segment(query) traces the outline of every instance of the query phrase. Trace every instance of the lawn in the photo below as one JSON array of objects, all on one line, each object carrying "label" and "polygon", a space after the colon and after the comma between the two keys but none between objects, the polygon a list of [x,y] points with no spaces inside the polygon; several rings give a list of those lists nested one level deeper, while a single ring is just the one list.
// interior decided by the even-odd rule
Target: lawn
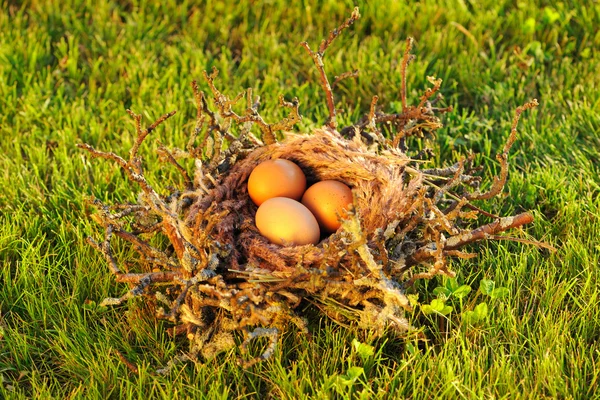
[{"label": "lawn", "polygon": [[[205,363],[179,363],[165,377],[154,373],[187,348],[184,341],[172,339],[141,300],[110,309],[96,306],[105,297],[123,295],[128,286],[115,283],[103,257],[87,244],[86,236],[100,237],[103,231],[91,220],[86,201],[91,195],[108,203],[135,201],[137,190],[112,163],[88,158],[76,145],[83,142],[125,155],[134,141],[134,127],[126,108],[141,114],[148,123],[171,109],[179,112],[158,129],[140,151],[147,157],[151,182],[167,182],[172,175],[153,158],[158,139],[168,147],[183,147],[194,126],[195,109],[190,82],[215,66],[220,70],[218,85],[231,97],[249,86],[262,98],[262,116],[271,121],[283,116],[277,96],[298,97],[303,120],[296,128],[304,132],[324,124],[328,113],[318,74],[300,42],[307,40],[313,47],[351,13],[354,3],[345,1],[259,2],[128,1],[82,0],[21,2],[0,0],[0,273],[0,398],[171,398],[405,398],[600,399],[600,85],[600,3],[576,1],[404,1],[381,0],[359,3],[362,18],[334,42],[324,58],[329,76],[359,68],[359,78],[344,80],[335,90],[340,125],[349,124],[368,111],[373,94],[392,111],[399,106],[400,79],[399,68],[407,36],[415,37],[415,60],[408,69],[409,101],[414,103],[429,84],[426,76],[442,77],[444,102],[455,110],[443,116],[444,126],[429,145],[436,151],[435,164],[449,164],[473,150],[488,179],[499,170],[495,157],[507,138],[515,108],[536,97],[540,107],[522,115],[517,142],[510,153],[510,179],[501,198],[477,205],[502,216],[531,210],[536,221],[513,235],[541,241],[556,248],[555,252],[520,242],[492,241],[470,246],[478,258],[451,262],[459,284],[473,288],[464,298],[451,297],[445,302],[454,308],[448,315],[425,314],[419,306],[407,317],[419,330],[404,337],[381,336],[332,322],[309,305],[301,306],[312,332],[310,339],[293,329],[285,334],[272,358],[245,371],[236,364],[239,357],[251,357],[236,348]],[[435,300],[434,287],[454,284],[438,277],[413,289],[423,305]],[[478,323],[469,323],[464,316],[485,301],[489,314]],[[492,280],[505,296],[488,297],[484,293]],[[118,357],[117,350],[138,367],[136,375]],[[257,356],[267,343],[259,341],[249,349]]]}]

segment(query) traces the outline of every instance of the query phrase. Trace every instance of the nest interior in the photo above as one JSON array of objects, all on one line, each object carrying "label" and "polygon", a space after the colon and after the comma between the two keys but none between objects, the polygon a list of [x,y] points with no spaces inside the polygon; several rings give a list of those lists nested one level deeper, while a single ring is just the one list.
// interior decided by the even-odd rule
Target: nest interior
[{"label": "nest interior", "polygon": [[229,269],[262,269],[284,271],[294,270],[298,266],[325,269],[329,267],[341,269],[351,267],[353,263],[346,260],[347,256],[331,258],[331,248],[340,253],[342,247],[335,243],[344,240],[348,232],[342,229],[321,241],[318,245],[292,246],[286,247],[272,244],[259,233],[254,224],[254,215],[257,208],[248,197],[247,180],[254,167],[265,160],[281,158],[288,159],[301,166],[307,177],[309,184],[322,180],[336,180],[351,186],[354,197],[354,212],[368,241],[376,241],[391,221],[396,226],[405,226],[407,221],[416,213],[419,205],[418,195],[421,182],[418,176],[411,180],[404,167],[411,161],[401,150],[391,149],[381,155],[373,151],[361,140],[346,140],[336,131],[328,129],[317,129],[308,135],[287,133],[285,141],[259,148],[234,165],[217,190],[193,204],[187,217],[188,225],[196,223],[206,226],[207,222],[201,220],[212,213],[227,214],[210,232],[214,238],[231,249]]}]

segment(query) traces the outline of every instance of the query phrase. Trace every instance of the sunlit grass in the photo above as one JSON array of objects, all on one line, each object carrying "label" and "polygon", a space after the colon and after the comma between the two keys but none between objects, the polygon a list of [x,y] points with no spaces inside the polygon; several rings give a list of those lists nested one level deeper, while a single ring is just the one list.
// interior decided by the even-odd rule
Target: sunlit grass
[{"label": "sunlit grass", "polygon": [[[237,366],[238,349],[203,364],[183,364],[164,377],[152,373],[185,349],[185,342],[171,339],[140,300],[112,310],[95,306],[103,297],[121,295],[126,287],[115,284],[102,257],[87,245],[84,237],[100,233],[86,215],[85,198],[92,195],[107,201],[135,199],[136,191],[111,163],[89,161],[74,145],[85,142],[124,154],[132,143],[132,125],[125,108],[143,114],[146,122],[174,108],[179,112],[152,135],[168,146],[183,146],[193,127],[195,111],[189,82],[214,66],[220,69],[219,86],[230,95],[252,86],[262,99],[262,114],[271,121],[284,113],[276,106],[279,94],[299,98],[304,119],[298,130],[322,125],[328,112],[313,64],[298,43],[305,40],[314,45],[353,9],[353,2],[236,2],[193,5],[188,2],[121,2],[75,0],[65,1],[0,2],[0,326],[0,396],[7,398],[333,398],[597,398],[600,370],[599,268],[600,264],[600,52],[600,3],[568,1],[549,7],[548,2],[379,1],[359,4],[363,17],[328,50],[325,60],[329,76],[360,68],[360,78],[344,81],[336,90],[341,125],[366,113],[373,94],[380,95],[379,104],[397,107],[400,79],[398,65],[407,35],[416,37],[416,59],[409,69],[409,93],[415,101],[431,74],[443,78],[444,103],[456,107],[433,144],[437,159],[453,160],[473,149],[488,176],[497,171],[495,155],[506,138],[515,107],[537,97],[541,107],[522,116],[518,141],[510,154],[511,171],[505,197],[483,206],[504,216],[530,209],[537,219],[526,233],[559,249],[555,254],[519,243],[501,242],[478,245],[478,259],[452,263],[460,281],[474,288],[462,307],[473,307],[480,279],[491,279],[511,292],[506,298],[489,301],[489,318],[475,326],[462,322],[459,304],[448,318],[410,315],[428,340],[374,338],[371,334],[335,325],[310,306],[303,310],[314,335],[309,339],[292,330],[285,335],[273,358],[246,371]],[[158,171],[151,140],[141,151],[148,156],[151,181],[172,173]],[[438,280],[417,287],[421,302],[431,301]],[[374,346],[374,354],[363,358],[353,345],[353,340]],[[118,350],[139,367],[139,375],[132,374],[114,352]],[[265,343],[259,342],[250,349],[256,355]]]}]

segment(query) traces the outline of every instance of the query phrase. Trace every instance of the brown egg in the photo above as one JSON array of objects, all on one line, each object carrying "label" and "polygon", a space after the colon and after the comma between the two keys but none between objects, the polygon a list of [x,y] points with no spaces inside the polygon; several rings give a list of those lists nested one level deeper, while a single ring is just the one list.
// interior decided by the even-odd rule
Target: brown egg
[{"label": "brown egg", "polygon": [[275,159],[263,162],[254,168],[248,180],[248,192],[253,202],[259,206],[268,199],[276,197],[286,197],[299,201],[306,188],[306,178],[300,167],[291,161],[284,159]]},{"label": "brown egg", "polygon": [[334,232],[341,226],[340,217],[344,217],[346,213],[353,201],[352,191],[348,186],[343,183],[332,180],[324,180],[316,183],[307,189],[302,198],[302,203],[312,212],[319,224],[322,231],[330,233]]},{"label": "brown egg", "polygon": [[256,225],[261,234],[274,244],[288,244],[295,245],[316,244],[319,242],[320,234],[319,226],[316,219],[310,211],[298,201],[283,197],[277,197],[266,200],[258,209],[255,218]]}]

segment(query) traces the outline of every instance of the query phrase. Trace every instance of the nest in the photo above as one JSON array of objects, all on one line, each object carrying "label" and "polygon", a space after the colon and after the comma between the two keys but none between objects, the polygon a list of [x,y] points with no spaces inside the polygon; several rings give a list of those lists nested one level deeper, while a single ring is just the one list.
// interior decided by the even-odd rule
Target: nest
[{"label": "nest", "polygon": [[[498,233],[533,221],[529,213],[503,218],[487,213],[471,203],[499,195],[506,181],[508,152],[516,137],[516,127],[521,112],[538,104],[535,100],[517,109],[508,141],[498,156],[502,171],[487,191],[480,191],[481,179],[471,157],[441,168],[421,169],[427,151],[408,157],[407,138],[431,135],[441,126],[439,115],[452,109],[434,107],[442,80],[430,79],[432,85],[414,106],[406,105],[406,69],[411,59],[412,39],[408,39],[402,62],[401,113],[387,114],[377,109],[377,96],[373,97],[369,113],[356,123],[338,130],[332,90],[323,68],[323,56],[333,39],[360,17],[357,8],[349,19],[327,37],[316,51],[302,44],[315,62],[327,100],[330,115],[326,125],[307,134],[293,133],[293,126],[301,120],[298,101],[280,99],[281,106],[290,109],[288,117],[270,125],[260,116],[258,99],[254,99],[250,90],[231,99],[216,89],[217,70],[205,75],[217,111],[211,111],[204,93],[194,81],[192,86],[197,105],[197,124],[185,149],[170,149],[160,146],[157,152],[161,160],[180,171],[184,185],[163,196],[146,181],[138,151],[147,136],[175,112],[167,114],[143,130],[141,116],[129,111],[136,124],[137,137],[127,159],[111,152],[102,152],[87,144],[78,145],[93,156],[113,160],[141,190],[137,203],[107,206],[93,199],[97,211],[93,218],[106,229],[103,241],[88,238],[89,243],[102,253],[117,281],[131,284],[131,289],[121,297],[105,299],[103,305],[118,305],[139,295],[157,304],[156,315],[172,323],[171,334],[188,336],[191,346],[189,352],[178,359],[208,358],[235,345],[233,331],[245,333],[244,349],[253,338],[268,337],[271,341],[262,355],[244,362],[247,367],[272,355],[280,335],[290,322],[306,333],[307,322],[295,311],[304,299],[314,303],[329,316],[340,322],[352,321],[364,328],[402,332],[412,329],[404,314],[413,307],[406,293],[416,280],[442,275],[454,276],[448,265],[448,257],[473,257],[459,248],[478,240],[498,238]],[[340,229],[316,245],[284,246],[272,244],[258,232],[253,220],[257,208],[248,196],[247,181],[252,169],[263,161],[280,158],[291,160],[303,168],[309,184],[321,180],[338,180],[352,187],[354,202]],[[132,272],[122,272],[122,263],[113,256],[114,236],[131,245],[140,256]],[[237,114],[232,108],[245,97],[245,113]],[[193,174],[181,162],[186,159],[194,161]],[[493,219],[489,224],[478,224],[480,215]],[[285,138],[278,142],[276,132],[280,131]],[[337,79],[353,76],[354,72],[340,75]],[[252,132],[258,127],[260,138]]]}]

